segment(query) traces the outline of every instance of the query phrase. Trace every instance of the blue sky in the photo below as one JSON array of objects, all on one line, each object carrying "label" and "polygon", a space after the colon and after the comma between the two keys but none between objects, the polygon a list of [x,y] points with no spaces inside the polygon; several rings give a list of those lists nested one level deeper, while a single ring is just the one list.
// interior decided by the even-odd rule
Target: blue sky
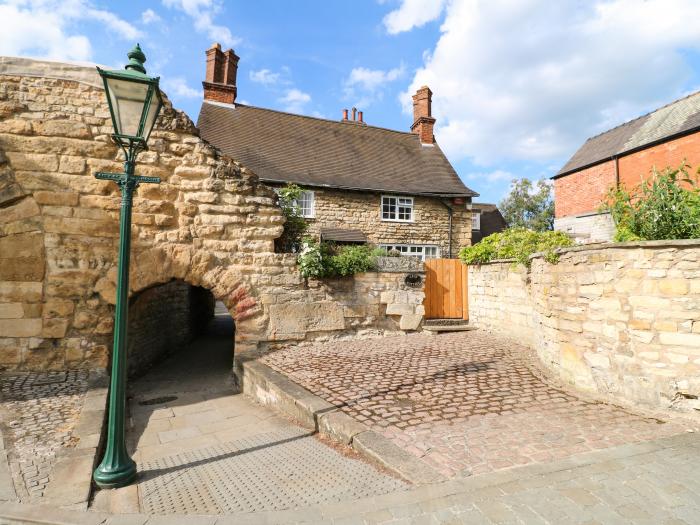
[{"label": "blue sky", "polygon": [[201,82],[204,72],[204,52],[215,40],[239,54],[238,100],[250,104],[339,120],[342,108],[357,106],[370,124],[407,131],[411,123],[410,95],[424,83],[434,91],[434,114],[437,118],[436,138],[466,184],[481,194],[480,201],[497,202],[507,193],[511,178],[552,176],[586,138],[695,90],[700,86],[700,24],[700,3],[696,0],[561,0],[366,0],[272,1],[164,0],[138,1],[62,0],[0,0],[0,54],[95,62],[112,66],[124,65],[126,52],[138,40],[148,57],[147,71],[161,76],[164,89],[177,106],[196,120],[201,100]]}]

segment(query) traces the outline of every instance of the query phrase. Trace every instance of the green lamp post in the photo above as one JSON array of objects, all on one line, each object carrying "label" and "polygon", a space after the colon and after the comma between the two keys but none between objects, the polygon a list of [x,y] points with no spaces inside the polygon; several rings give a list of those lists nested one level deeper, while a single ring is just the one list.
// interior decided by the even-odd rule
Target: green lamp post
[{"label": "green lamp post", "polygon": [[92,475],[97,485],[103,488],[117,488],[130,484],[136,478],[136,465],[127,453],[125,439],[126,369],[131,221],[133,193],[140,183],[160,183],[160,178],[138,176],[134,174],[135,163],[138,153],[147,149],[147,141],[163,103],[159,87],[159,79],[147,76],[143,64],[147,59],[138,45],[128,53],[129,62],[123,70],[108,71],[97,68],[103,80],[114,129],[113,140],[122,148],[125,158],[124,173],[96,173],[95,178],[115,181],[121,189],[120,232],[114,336],[109,398],[107,442],[103,460]]}]

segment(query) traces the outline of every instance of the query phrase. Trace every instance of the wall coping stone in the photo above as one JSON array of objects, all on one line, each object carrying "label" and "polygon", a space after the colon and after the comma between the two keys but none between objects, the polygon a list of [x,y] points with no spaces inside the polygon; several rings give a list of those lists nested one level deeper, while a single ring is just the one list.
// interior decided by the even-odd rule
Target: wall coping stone
[{"label": "wall coping stone", "polygon": [[[102,89],[104,89],[103,83],[96,69],[99,65],[91,62],[80,62],[41,60],[20,57],[0,56],[0,75],[47,78],[74,81]],[[109,69],[108,65],[99,67]]]},{"label": "wall coping stone", "polygon": [[381,257],[377,257],[377,272],[398,273],[424,273],[425,269],[424,264],[419,257],[408,256],[392,257]]},{"label": "wall coping stone", "polygon": [[[643,241],[592,243],[584,245],[556,249],[555,253],[562,255],[568,253],[614,249],[660,248],[700,248],[700,239],[682,239],[680,240],[663,240]],[[516,259],[496,259],[483,263],[472,263],[467,266],[481,266],[516,262]],[[530,255],[528,259],[544,258],[545,252],[537,252]]]}]

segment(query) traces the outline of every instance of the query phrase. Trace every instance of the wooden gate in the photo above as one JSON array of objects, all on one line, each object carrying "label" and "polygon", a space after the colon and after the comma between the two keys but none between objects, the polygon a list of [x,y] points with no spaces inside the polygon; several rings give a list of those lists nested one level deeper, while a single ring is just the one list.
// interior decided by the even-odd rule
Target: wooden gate
[{"label": "wooden gate", "polygon": [[457,259],[430,259],[425,262],[426,277],[424,306],[426,319],[468,319],[467,290],[467,266]]}]

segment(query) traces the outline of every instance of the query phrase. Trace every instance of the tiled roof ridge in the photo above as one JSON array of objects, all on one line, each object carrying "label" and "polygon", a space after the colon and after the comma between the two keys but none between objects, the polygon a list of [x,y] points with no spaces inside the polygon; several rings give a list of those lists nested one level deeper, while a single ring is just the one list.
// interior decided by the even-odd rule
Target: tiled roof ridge
[{"label": "tiled roof ridge", "polygon": [[221,107],[232,109],[239,106],[256,110],[272,112],[280,114],[325,122],[345,126],[357,126],[363,128],[367,128],[394,133],[418,137],[418,135],[409,131],[404,131],[367,124],[366,122],[352,121],[351,120],[345,121],[294,113],[280,110],[255,106],[248,104],[236,103],[232,105],[228,104],[212,102],[208,100],[204,100],[204,103],[210,104]]}]

